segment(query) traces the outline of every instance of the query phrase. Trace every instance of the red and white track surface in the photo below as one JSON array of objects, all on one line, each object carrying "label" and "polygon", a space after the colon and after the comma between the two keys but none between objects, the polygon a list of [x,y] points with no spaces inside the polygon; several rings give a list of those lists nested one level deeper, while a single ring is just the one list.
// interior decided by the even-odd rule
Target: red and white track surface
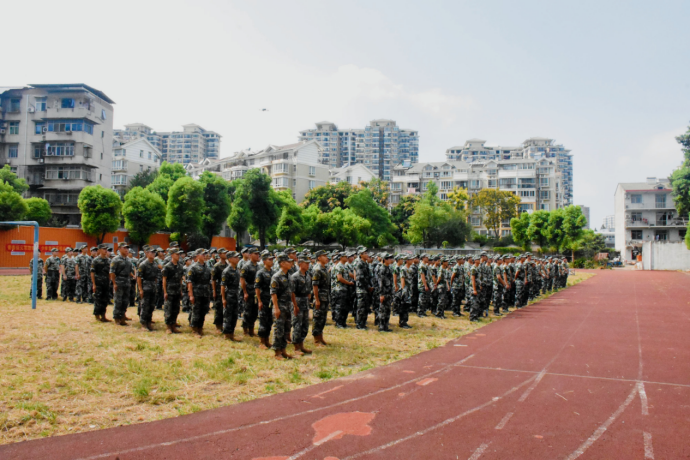
[{"label": "red and white track surface", "polygon": [[0,446],[0,459],[330,459],[577,459],[690,459],[690,276],[672,272],[601,271],[592,278],[447,345],[391,365],[303,389],[232,406],[156,422]]}]

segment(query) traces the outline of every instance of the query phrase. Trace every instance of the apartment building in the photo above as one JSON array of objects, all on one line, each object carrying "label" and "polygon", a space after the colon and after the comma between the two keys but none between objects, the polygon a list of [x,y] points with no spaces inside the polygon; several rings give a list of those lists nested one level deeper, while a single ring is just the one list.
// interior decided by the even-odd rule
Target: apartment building
[{"label": "apartment building", "polygon": [[158,149],[154,146],[145,138],[138,138],[125,143],[114,141],[113,150],[113,156],[111,174],[111,187],[122,197],[123,197],[131,179],[137,174],[146,170],[151,171],[159,168],[161,161],[161,154]]},{"label": "apartment building", "polygon": [[587,222],[584,228],[586,229],[590,229],[590,208],[587,206],[582,205],[578,205],[581,209],[582,213],[585,217]]},{"label": "apartment building", "polygon": [[573,168],[571,151],[549,138],[534,137],[526,140],[519,146],[486,146],[486,140],[478,139],[469,139],[464,145],[452,147],[446,150],[446,156],[448,160],[460,160],[470,163],[478,161],[520,159],[548,159],[554,162],[561,175],[561,191],[563,206],[573,205]]},{"label": "apartment building", "polygon": [[172,163],[180,163],[184,164],[199,163],[207,158],[212,159],[220,159],[220,144],[222,136],[214,131],[209,131],[196,124],[183,125],[183,131],[163,132],[154,131],[151,127],[142,123],[125,124],[125,129],[115,129],[114,134],[116,140],[125,143],[135,139],[146,138],[162,155],[162,160]]},{"label": "apartment building", "polygon": [[257,168],[272,178],[272,187],[277,191],[290,190],[293,197],[298,203],[302,201],[309,190],[326,184],[329,179],[329,172],[327,166],[319,162],[319,155],[320,145],[315,141],[307,141],[283,146],[271,145],[259,151],[254,151],[249,149],[234,153],[232,156],[215,160],[207,159],[197,164],[189,164],[185,167],[192,177],[197,178],[204,171],[209,171],[220,175],[225,179],[229,181],[241,178],[248,170]]},{"label": "apartment building", "polygon": [[355,164],[351,166],[347,165],[340,168],[332,169],[330,172],[330,181],[332,184],[336,184],[340,182],[347,182],[352,185],[356,185],[362,182],[368,182],[379,176],[364,165],[360,164]]},{"label": "apartment building", "polygon": [[679,242],[684,240],[688,224],[688,216],[679,216],[675,208],[673,199],[671,195],[672,189],[668,179],[658,179],[650,176],[645,182],[633,183],[618,183],[614,197],[615,207],[615,238],[616,250],[621,252],[622,257],[628,261],[635,260],[638,254],[642,253],[643,244],[651,241],[668,242]]},{"label": "apartment building", "polygon": [[608,215],[603,219],[602,228],[611,230],[615,229],[615,215]]},{"label": "apartment building", "polygon": [[30,186],[27,196],[44,198],[50,202],[54,215],[61,216],[71,224],[80,224],[80,215],[77,203],[79,194],[85,186],[99,184],[110,189],[110,170],[112,158],[113,126],[113,101],[101,91],[84,84],[35,84],[24,87],[0,88],[0,165],[9,164],[19,177],[25,178]]},{"label": "apartment building", "polygon": [[[524,159],[495,160],[467,162],[463,160],[452,160],[443,162],[421,163],[413,165],[405,164],[396,166],[390,184],[392,205],[398,204],[402,195],[425,193],[431,181],[438,186],[438,197],[447,201],[449,192],[458,187],[467,189],[470,196],[484,188],[493,188],[512,192],[521,197],[520,212],[532,212],[536,210],[552,210],[564,206],[561,190],[561,173],[557,170],[556,162],[551,159],[536,159],[528,158]],[[481,214],[475,208],[470,215],[471,224],[479,234],[488,234],[483,224]],[[510,235],[510,221],[505,221],[501,229],[501,236]]]},{"label": "apartment building", "polygon": [[390,180],[392,168],[396,165],[404,162],[417,163],[419,155],[419,134],[417,130],[402,129],[398,127],[396,122],[392,120],[381,119],[372,121],[362,129],[340,129],[333,123],[326,121],[316,123],[316,128],[302,131],[299,137],[299,141],[318,141],[321,147],[319,161],[333,169],[342,167],[346,165],[363,164],[381,178],[385,180]]}]

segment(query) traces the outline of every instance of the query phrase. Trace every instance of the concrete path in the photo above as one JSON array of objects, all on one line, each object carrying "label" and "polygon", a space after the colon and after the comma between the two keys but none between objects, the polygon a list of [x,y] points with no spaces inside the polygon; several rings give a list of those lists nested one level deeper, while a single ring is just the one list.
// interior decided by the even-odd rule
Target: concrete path
[{"label": "concrete path", "polygon": [[322,459],[533,459],[690,459],[690,277],[674,272],[599,271],[593,278],[446,345],[391,365],[295,391],[246,403],[162,421],[14,444],[0,447],[1,459]]}]

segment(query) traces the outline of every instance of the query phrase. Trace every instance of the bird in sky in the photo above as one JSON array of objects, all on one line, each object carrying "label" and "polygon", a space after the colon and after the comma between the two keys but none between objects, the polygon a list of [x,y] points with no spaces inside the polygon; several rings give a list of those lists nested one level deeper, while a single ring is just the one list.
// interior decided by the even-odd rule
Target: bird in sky
[{"label": "bird in sky", "polygon": [[268,109],[264,108],[263,107],[262,111],[268,111]]}]

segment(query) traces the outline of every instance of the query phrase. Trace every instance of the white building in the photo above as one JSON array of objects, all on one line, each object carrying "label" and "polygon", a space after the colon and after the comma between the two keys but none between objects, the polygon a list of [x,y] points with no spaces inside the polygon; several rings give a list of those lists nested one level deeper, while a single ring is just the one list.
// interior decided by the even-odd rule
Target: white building
[{"label": "white building", "polygon": [[340,129],[333,123],[325,121],[316,123],[316,128],[302,131],[299,137],[299,141],[318,141],[321,147],[319,161],[333,169],[349,164],[363,164],[384,180],[390,180],[391,171],[394,166],[403,162],[417,163],[419,155],[419,134],[417,130],[400,129],[394,120],[381,119],[372,121],[364,129]]},{"label": "white building", "polygon": [[113,154],[111,178],[112,189],[116,191],[122,196],[127,188],[132,177],[141,172],[146,170],[151,171],[159,168],[161,161],[161,154],[146,138],[138,138],[123,144],[119,142],[115,141],[113,147]]},{"label": "white building", "polygon": [[638,254],[642,253],[643,243],[652,241],[657,242],[681,242],[685,237],[688,224],[688,218],[677,214],[671,194],[672,190],[668,180],[649,177],[646,182],[632,183],[619,183],[614,196],[615,206],[615,238],[616,250],[620,251],[623,258],[627,261],[633,261]]},{"label": "white building", "polygon": [[585,217],[587,222],[584,228],[589,229],[590,227],[590,208],[587,206],[582,205],[578,205],[581,209],[582,213]]},{"label": "white building", "polygon": [[462,146],[452,147],[446,150],[447,160],[462,160],[468,163],[472,163],[476,161],[519,159],[547,159],[553,161],[561,175],[561,191],[563,206],[573,205],[573,168],[571,151],[558,144],[552,139],[537,137],[526,139],[520,146],[486,146],[486,140],[478,139],[470,139]]},{"label": "white building", "polygon": [[34,84],[27,87],[9,88],[0,88],[0,164],[9,164],[20,178],[25,178],[30,187],[27,196],[44,198],[50,202],[54,215],[61,216],[70,224],[79,224],[81,219],[77,204],[78,196],[84,187],[98,184],[110,189],[110,171],[112,156],[113,128],[113,101],[101,91],[84,84]]},{"label": "white building", "polygon": [[147,125],[140,123],[126,124],[124,130],[118,129],[114,130],[115,139],[124,143],[134,139],[145,138],[161,152],[163,161],[186,164],[198,163],[207,158],[217,160],[220,156],[220,148],[221,136],[216,132],[207,130],[196,124],[183,125],[183,131],[163,132],[157,132]]},{"label": "white building", "polygon": [[340,182],[347,182],[352,185],[356,185],[362,182],[368,182],[377,177],[377,175],[363,164],[355,164],[351,166],[347,165],[340,168],[332,169],[330,172],[330,181],[332,184],[336,184]]},{"label": "white building", "polygon": [[602,228],[605,229],[614,230],[615,228],[615,215],[608,215],[603,219]]},{"label": "white building", "polygon": [[319,144],[315,141],[308,141],[283,146],[271,145],[260,151],[244,150],[237,152],[229,157],[218,160],[205,160],[198,164],[190,164],[185,167],[192,177],[197,178],[205,170],[221,175],[225,179],[230,181],[243,177],[248,170],[258,168],[272,178],[272,187],[276,190],[291,190],[293,197],[299,204],[309,190],[326,184],[329,179],[329,172],[327,166],[319,162]]},{"label": "white building", "polygon": [[[425,193],[430,182],[435,182],[439,190],[437,195],[443,200],[448,200],[448,193],[456,187],[464,188],[471,195],[484,188],[493,188],[512,192],[521,198],[519,212],[532,212],[536,210],[552,210],[564,206],[561,191],[561,174],[552,158],[537,160],[529,158],[523,159],[476,161],[470,163],[463,161],[453,161],[399,165],[394,168],[394,175],[390,181],[392,206],[398,203],[403,195]],[[488,234],[482,222],[482,215],[474,209],[470,216],[471,224],[479,234]],[[501,228],[501,236],[510,235],[510,221],[505,221]]]}]

